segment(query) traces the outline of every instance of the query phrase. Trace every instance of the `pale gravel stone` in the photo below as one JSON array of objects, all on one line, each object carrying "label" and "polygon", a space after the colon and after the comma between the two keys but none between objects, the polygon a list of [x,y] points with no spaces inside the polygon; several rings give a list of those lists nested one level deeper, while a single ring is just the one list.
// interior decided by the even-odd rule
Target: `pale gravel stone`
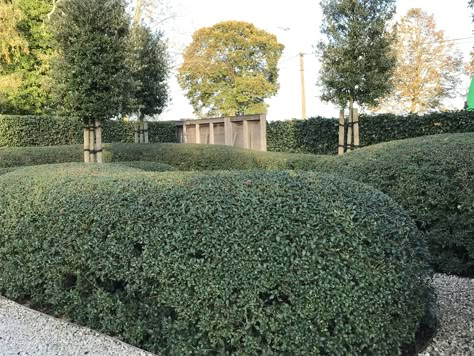
[{"label": "pale gravel stone", "polygon": [[438,295],[439,317],[439,326],[437,334],[425,352],[419,354],[419,356],[474,356],[474,279],[462,278],[440,274],[436,274],[434,278],[433,283]]},{"label": "pale gravel stone", "polygon": [[71,323],[57,319],[0,297],[0,356],[127,356],[152,356],[154,355],[124,343],[119,340]]}]

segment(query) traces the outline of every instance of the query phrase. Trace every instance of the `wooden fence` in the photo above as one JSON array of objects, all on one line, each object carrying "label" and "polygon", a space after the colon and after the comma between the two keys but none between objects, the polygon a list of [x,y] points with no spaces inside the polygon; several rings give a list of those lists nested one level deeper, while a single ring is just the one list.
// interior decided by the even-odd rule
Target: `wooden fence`
[{"label": "wooden fence", "polygon": [[245,148],[254,150],[263,151],[267,151],[266,128],[266,115],[246,115],[242,116],[193,120],[182,120],[176,122],[178,139],[178,143],[213,144],[219,144]]}]

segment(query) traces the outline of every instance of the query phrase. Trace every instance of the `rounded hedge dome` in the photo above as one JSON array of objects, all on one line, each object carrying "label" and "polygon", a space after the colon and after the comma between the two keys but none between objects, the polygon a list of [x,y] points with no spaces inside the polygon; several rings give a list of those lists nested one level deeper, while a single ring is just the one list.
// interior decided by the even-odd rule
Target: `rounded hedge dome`
[{"label": "rounded hedge dome", "polygon": [[59,165],[24,168],[0,176],[0,232],[0,294],[10,298],[20,300],[57,315],[65,315],[79,323],[119,337],[132,344],[162,354],[256,354],[333,355],[364,354],[395,355],[403,344],[410,343],[424,313],[430,273],[424,259],[425,250],[415,224],[389,197],[365,185],[324,174],[283,172],[150,173],[131,168],[78,164],[66,166]]}]

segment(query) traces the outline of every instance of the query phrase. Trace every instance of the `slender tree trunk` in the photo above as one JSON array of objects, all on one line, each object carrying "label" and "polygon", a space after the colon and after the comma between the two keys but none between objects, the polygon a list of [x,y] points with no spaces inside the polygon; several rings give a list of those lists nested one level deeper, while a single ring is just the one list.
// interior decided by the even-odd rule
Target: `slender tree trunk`
[{"label": "slender tree trunk", "polygon": [[351,96],[349,103],[349,113],[347,135],[347,148],[346,152],[350,152],[352,148],[352,138],[353,132],[352,128],[353,124],[353,100]]},{"label": "slender tree trunk", "polygon": [[140,120],[140,144],[143,144],[144,142],[144,122],[142,117]]},{"label": "slender tree trunk", "polygon": [[359,131],[359,118],[358,109],[353,109],[353,122],[354,128],[353,126],[354,140],[354,147],[355,149],[359,148],[360,144]]},{"label": "slender tree trunk", "polygon": [[92,123],[88,126],[90,127],[89,132],[89,151],[90,157],[89,162],[94,163],[96,162],[95,147],[95,130],[93,125]]},{"label": "slender tree trunk", "polygon": [[99,120],[95,120],[95,137],[96,141],[95,144],[96,162],[99,163],[103,163],[102,144],[102,132],[101,121]]},{"label": "slender tree trunk", "polygon": [[89,138],[90,140],[89,126],[86,124],[84,124],[83,131],[84,136],[83,143],[83,147],[84,163],[89,163],[90,161],[90,153],[89,148],[90,150]]},{"label": "slender tree trunk", "polygon": [[144,121],[144,143],[147,144],[149,143],[149,137],[148,126],[148,122],[146,121]]},{"label": "slender tree trunk", "polygon": [[341,109],[340,111],[339,122],[339,140],[338,151],[338,155],[343,155],[344,153],[344,140],[345,130],[345,126],[344,109]]}]

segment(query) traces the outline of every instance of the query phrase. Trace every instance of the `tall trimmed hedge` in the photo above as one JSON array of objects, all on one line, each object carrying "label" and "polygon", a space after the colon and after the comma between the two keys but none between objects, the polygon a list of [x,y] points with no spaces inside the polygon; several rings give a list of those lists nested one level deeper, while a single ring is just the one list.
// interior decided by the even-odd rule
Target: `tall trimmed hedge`
[{"label": "tall trimmed hedge", "polygon": [[[421,229],[426,232],[433,259],[433,265],[440,271],[464,275],[474,275],[474,241],[473,237],[474,225],[474,133],[427,136],[370,146],[340,157],[336,156],[321,156],[272,152],[258,152],[224,146],[165,144],[138,145],[132,144],[107,144],[104,157],[107,162],[136,161],[146,161],[167,163],[181,170],[284,169],[325,171],[369,184],[391,196],[408,211]],[[0,148],[0,168],[40,164],[76,161],[80,162],[82,158],[82,146]]]},{"label": "tall trimmed hedge", "polygon": [[[366,115],[360,115],[360,145],[366,146],[389,141],[437,134],[474,132],[474,112],[462,111],[418,115],[398,116],[391,114],[382,114],[370,116]],[[338,145],[338,120],[319,117],[303,120],[267,122],[267,142],[269,151],[320,154],[336,154]]]},{"label": "tall trimmed hedge", "polygon": [[287,172],[145,173],[129,168],[100,165],[70,165],[25,168],[0,176],[0,232],[0,294],[24,302],[58,315],[64,315],[79,323],[119,337],[135,345],[164,355],[271,354],[294,355],[397,355],[401,346],[411,342],[424,314],[429,290],[430,271],[424,261],[425,249],[414,222],[389,198],[365,185],[335,177],[312,173],[300,174]]},{"label": "tall trimmed hedge", "polygon": [[[81,123],[64,117],[0,115],[0,147],[5,146],[13,147],[20,146],[45,146],[58,145],[81,144],[83,141],[83,133]],[[103,123],[103,138],[104,142],[134,142],[134,122],[116,121],[107,121]],[[168,122],[149,122],[149,136],[150,142],[176,142],[177,140],[175,124]]]},{"label": "tall trimmed hedge", "polygon": [[432,264],[438,271],[467,276],[474,276],[474,133],[429,136],[391,142],[367,147],[350,153],[332,160],[319,161],[317,170],[333,174],[366,183],[384,192],[401,204],[416,222],[419,228],[425,232],[432,258]]}]

